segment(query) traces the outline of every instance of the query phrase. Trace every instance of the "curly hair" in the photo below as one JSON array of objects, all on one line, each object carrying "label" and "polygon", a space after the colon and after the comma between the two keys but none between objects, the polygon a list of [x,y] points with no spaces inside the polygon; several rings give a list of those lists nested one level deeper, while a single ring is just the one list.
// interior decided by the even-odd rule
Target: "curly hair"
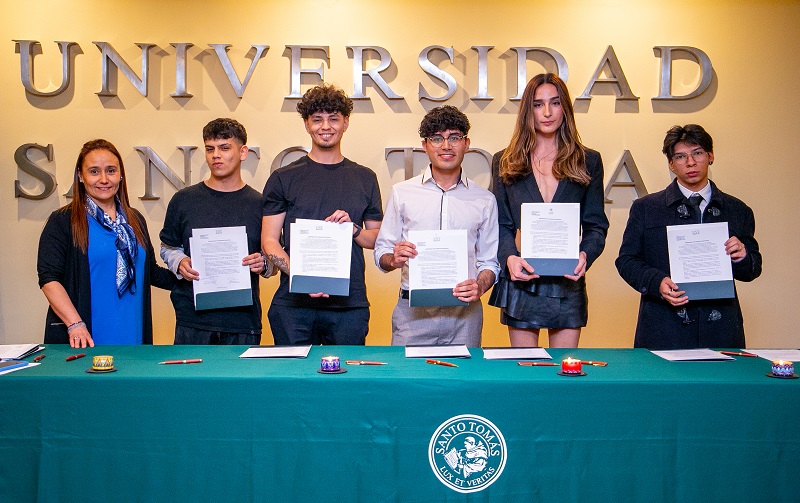
[{"label": "curly hair", "polygon": [[247,134],[244,126],[234,119],[226,118],[218,118],[208,123],[203,129],[202,133],[204,141],[234,138],[244,146],[247,142]]},{"label": "curly hair", "polygon": [[343,117],[349,117],[353,109],[353,101],[340,89],[332,85],[325,84],[314,87],[308,90],[297,105],[297,111],[305,121],[312,115],[319,112],[331,113],[340,112]]},{"label": "curly hair", "polygon": [[470,128],[470,123],[466,115],[457,108],[450,105],[444,105],[433,109],[428,112],[423,119],[419,128],[419,133],[421,138],[426,138],[437,133],[449,130],[456,130],[461,132],[462,134],[467,135]]}]

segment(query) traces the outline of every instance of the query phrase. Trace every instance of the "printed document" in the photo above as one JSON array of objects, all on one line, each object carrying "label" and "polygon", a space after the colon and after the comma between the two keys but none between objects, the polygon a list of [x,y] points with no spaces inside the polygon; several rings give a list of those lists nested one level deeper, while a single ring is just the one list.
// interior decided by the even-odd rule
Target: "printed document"
[{"label": "printed document", "polygon": [[337,223],[318,220],[298,219],[290,225],[290,247],[291,251],[290,274],[290,292],[312,294],[321,292],[330,295],[349,296],[349,289],[353,227],[352,222]]},{"label": "printed document", "polygon": [[467,232],[464,228],[457,230],[433,230],[429,231],[409,230],[408,240],[415,244],[418,255],[408,261],[409,301],[411,306],[444,306],[467,305],[452,294],[453,289],[458,283],[469,279],[468,264]]},{"label": "printed document", "polygon": [[734,296],[731,258],[726,254],[724,243],[729,237],[727,222],[668,226],[667,233],[670,267],[670,277],[691,300],[722,298],[730,298]]},{"label": "printed document", "polygon": [[557,276],[567,274],[572,275],[579,259],[580,227],[580,203],[523,203],[521,207],[520,254],[533,267],[536,274],[543,276]]},{"label": "printed document", "polygon": [[193,282],[195,306],[196,310],[252,305],[250,267],[242,265],[242,259],[248,255],[247,235],[245,226],[205,228],[193,229],[190,241],[192,268],[199,272],[200,279]]}]

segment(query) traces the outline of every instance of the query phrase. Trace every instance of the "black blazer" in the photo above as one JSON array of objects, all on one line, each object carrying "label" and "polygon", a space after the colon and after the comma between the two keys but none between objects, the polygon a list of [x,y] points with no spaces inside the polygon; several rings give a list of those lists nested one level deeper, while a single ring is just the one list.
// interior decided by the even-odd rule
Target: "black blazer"
[{"label": "black blazer", "polygon": [[[694,301],[676,308],[661,298],[659,289],[661,281],[670,275],[666,230],[667,226],[694,223],[687,213],[687,206],[675,180],[666,189],[635,200],[631,207],[616,266],[623,279],[641,294],[640,306],[634,346],[652,349],[680,349],[706,347],[722,347],[745,348],[743,320],[738,298]],[[730,236],[737,236],[747,249],[747,257],[732,266],[734,280],[751,281],[761,275],[762,259],[757,242],[754,237],[755,225],[753,211],[739,199],[721,192],[712,181],[712,197],[704,211],[703,223],[728,222]]]},{"label": "black blazer", "polygon": [[[553,198],[552,203],[580,203],[581,233],[580,250],[587,254],[587,270],[603,251],[609,223],[604,211],[603,166],[600,154],[593,149],[586,149],[586,164],[591,180],[588,185],[582,185],[567,179],[560,180]],[[516,231],[521,228],[521,203],[544,202],[532,171],[523,178],[509,185],[505,184],[498,176],[499,166],[503,151],[494,154],[492,162],[493,184],[492,189],[498,202],[499,236],[498,259],[502,268],[501,274],[508,278],[507,260],[510,255],[520,255],[515,242]]]}]

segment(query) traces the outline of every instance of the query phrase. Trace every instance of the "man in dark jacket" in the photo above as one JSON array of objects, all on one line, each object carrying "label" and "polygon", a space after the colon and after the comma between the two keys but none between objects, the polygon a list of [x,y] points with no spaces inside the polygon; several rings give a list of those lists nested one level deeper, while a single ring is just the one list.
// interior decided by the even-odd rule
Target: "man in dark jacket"
[{"label": "man in dark jacket", "polygon": [[727,222],[730,238],[724,243],[726,253],[730,256],[734,280],[752,281],[761,274],[762,258],[754,235],[755,225],[753,211],[740,200],[721,191],[708,178],[708,170],[714,159],[712,138],[701,126],[691,124],[682,127],[676,126],[668,131],[664,141],[663,151],[676,178],[666,189],[637,200],[632,205],[616,266],[622,278],[642,295],[634,343],[634,347],[653,349],[682,349],[708,347],[745,348],[745,340],[742,313],[735,291],[733,298],[691,300],[671,278],[667,242],[667,226],[701,223]]}]

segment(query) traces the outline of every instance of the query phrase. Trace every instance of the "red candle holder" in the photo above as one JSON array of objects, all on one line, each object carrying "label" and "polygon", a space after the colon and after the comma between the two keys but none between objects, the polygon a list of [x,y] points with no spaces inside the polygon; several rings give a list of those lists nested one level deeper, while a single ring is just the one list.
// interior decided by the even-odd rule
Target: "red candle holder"
[{"label": "red candle holder", "polygon": [[561,370],[558,374],[566,376],[582,376],[587,375],[582,370],[582,364],[581,360],[569,357],[561,361]]},{"label": "red candle holder", "polygon": [[582,364],[581,360],[576,360],[569,357],[562,361],[562,372],[569,374],[579,374],[582,370]]}]

